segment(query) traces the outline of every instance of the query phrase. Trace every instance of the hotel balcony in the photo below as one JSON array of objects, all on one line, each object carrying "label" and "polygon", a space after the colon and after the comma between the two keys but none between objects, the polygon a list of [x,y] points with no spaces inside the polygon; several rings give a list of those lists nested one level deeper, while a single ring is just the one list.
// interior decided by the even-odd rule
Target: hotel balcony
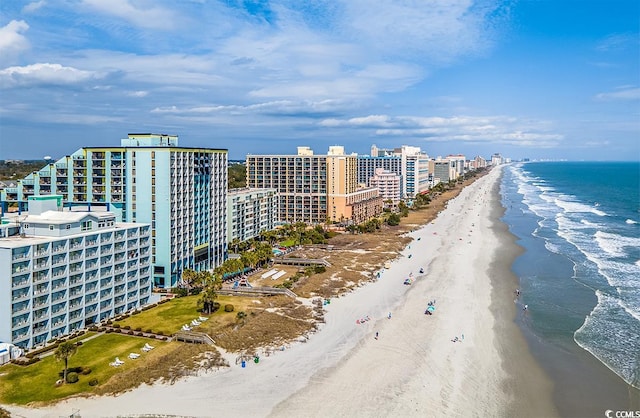
[{"label": "hotel balcony", "polygon": [[31,297],[29,290],[22,292],[14,292],[14,294],[12,298],[12,302],[19,302]]},{"label": "hotel balcony", "polygon": [[20,276],[16,278],[15,277],[13,278],[12,287],[14,289],[20,289],[18,288],[29,286],[29,275],[23,275],[25,276]]}]

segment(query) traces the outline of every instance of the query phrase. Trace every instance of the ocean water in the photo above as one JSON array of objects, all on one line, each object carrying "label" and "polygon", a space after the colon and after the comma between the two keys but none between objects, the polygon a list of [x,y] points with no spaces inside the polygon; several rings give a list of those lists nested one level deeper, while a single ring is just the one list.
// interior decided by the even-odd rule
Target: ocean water
[{"label": "ocean water", "polygon": [[552,344],[567,347],[577,344],[631,385],[640,389],[640,162],[533,162],[511,164],[505,168],[500,190],[502,203],[506,210],[502,220],[507,223],[525,251],[514,263],[513,269],[520,281],[522,296],[514,301],[520,306],[528,305],[527,312],[521,311],[520,320],[540,338]]}]

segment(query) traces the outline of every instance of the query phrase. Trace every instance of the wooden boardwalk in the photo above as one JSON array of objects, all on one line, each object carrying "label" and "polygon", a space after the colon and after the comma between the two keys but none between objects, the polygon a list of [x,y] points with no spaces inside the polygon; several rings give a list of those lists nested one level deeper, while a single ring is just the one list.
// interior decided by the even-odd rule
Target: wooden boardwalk
[{"label": "wooden boardwalk", "polygon": [[233,289],[221,289],[216,292],[221,295],[244,296],[263,296],[286,295],[297,299],[297,295],[289,289],[284,288],[262,287],[240,287]]}]

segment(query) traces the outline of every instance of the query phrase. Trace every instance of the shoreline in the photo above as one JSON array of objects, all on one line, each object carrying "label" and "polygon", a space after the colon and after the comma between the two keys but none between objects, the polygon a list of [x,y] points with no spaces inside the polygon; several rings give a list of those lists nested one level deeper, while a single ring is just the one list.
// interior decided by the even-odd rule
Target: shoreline
[{"label": "shoreline", "polygon": [[[508,225],[501,220],[506,210],[501,204],[499,192],[501,178],[494,185],[495,199],[492,206],[492,216],[495,233],[499,236],[502,246],[500,257],[495,257],[491,265],[492,284],[493,288],[491,309],[497,320],[496,326],[502,328],[502,332],[497,332],[505,353],[502,357],[502,364],[512,377],[505,387],[512,391],[513,401],[508,416],[560,416],[553,398],[554,382],[546,372],[544,367],[537,361],[530,348],[529,343],[522,329],[518,324],[518,317],[521,313],[514,298],[514,291],[520,287],[518,278],[514,273],[511,267],[516,258],[525,251],[517,242],[517,237],[509,231]],[[543,398],[539,400],[532,397],[531,393],[541,393]],[[540,400],[544,402],[544,406],[539,405]]]},{"label": "shoreline", "polygon": [[[512,302],[515,279],[503,251],[519,247],[509,240],[499,219],[500,200],[497,189],[501,172],[494,170],[463,189],[458,196],[450,200],[434,221],[420,227],[409,234],[414,239],[378,280],[332,300],[325,315],[326,323],[304,343],[299,343],[245,368],[237,366],[182,380],[173,385],[163,384],[144,386],[116,396],[73,398],[44,409],[33,409],[9,406],[9,410],[17,416],[58,417],[76,410],[83,416],[127,416],[145,414],[168,414],[205,417],[224,413],[239,416],[405,416],[462,415],[464,411],[483,416],[537,416],[557,416],[551,400],[549,380],[530,355],[522,334],[515,323],[515,307]],[[434,316],[423,315],[427,300],[438,299]],[[412,272],[416,281],[410,287],[401,283]],[[372,319],[363,324],[356,324],[356,320],[367,315]],[[425,267],[425,275],[417,274],[420,267]],[[381,333],[378,341],[373,338],[376,332]]]}]

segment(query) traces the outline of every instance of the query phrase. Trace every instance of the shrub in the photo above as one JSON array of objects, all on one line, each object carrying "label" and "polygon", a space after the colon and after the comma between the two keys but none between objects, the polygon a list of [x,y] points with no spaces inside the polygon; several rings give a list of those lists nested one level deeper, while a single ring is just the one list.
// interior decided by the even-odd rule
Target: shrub
[{"label": "shrub", "polygon": [[117,324],[113,324],[113,328],[120,328],[121,325],[116,323]]},{"label": "shrub", "polygon": [[112,329],[108,329],[104,332],[107,333],[112,333]]},{"label": "shrub", "polygon": [[158,331],[157,334],[161,336],[164,335],[163,331]]},{"label": "shrub", "polygon": [[143,329],[141,327],[138,327],[134,330],[139,332]]},{"label": "shrub", "polygon": [[78,373],[74,372],[70,372],[72,373],[68,373],[67,378],[67,383],[74,383],[78,382],[79,378]]},{"label": "shrub", "polygon": [[89,386],[96,386],[98,384],[98,380],[95,378],[92,379],[88,382]]},{"label": "shrub", "polygon": [[83,343],[82,341],[78,341],[74,344],[76,344],[76,346],[80,346],[84,344]]},{"label": "shrub", "polygon": [[230,304],[226,304],[224,307],[224,311],[227,312],[233,312],[234,310],[234,305]]},{"label": "shrub", "polygon": [[124,328],[122,329],[129,330],[132,328],[128,325],[127,325],[123,327]]},{"label": "shrub", "polygon": [[82,375],[86,375],[90,374],[92,370],[91,369],[91,368],[86,367],[88,368],[83,368],[81,372]]},{"label": "shrub", "polygon": [[97,331],[98,329],[98,327],[96,326],[92,326],[88,329],[91,331]]},{"label": "shrub", "polygon": [[149,333],[153,333],[152,329],[148,329],[144,332]]},{"label": "shrub", "polygon": [[118,328],[114,331],[117,333],[122,333],[122,330]]}]

